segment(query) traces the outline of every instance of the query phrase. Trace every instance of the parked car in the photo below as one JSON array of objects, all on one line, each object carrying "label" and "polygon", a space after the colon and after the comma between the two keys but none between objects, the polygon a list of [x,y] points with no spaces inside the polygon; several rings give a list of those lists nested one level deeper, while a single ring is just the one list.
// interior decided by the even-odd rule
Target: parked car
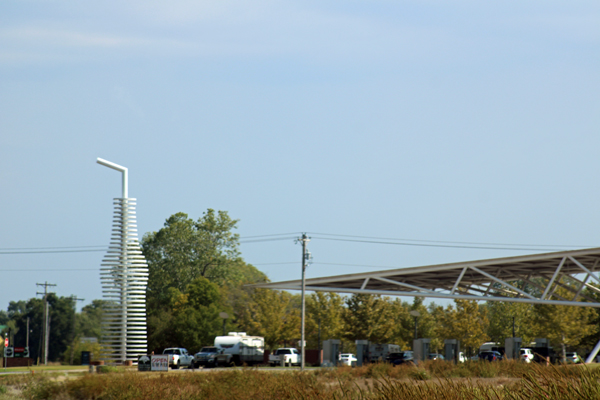
[{"label": "parked car", "polygon": [[520,351],[520,360],[526,363],[530,363],[533,361],[534,357],[534,355],[531,349],[527,348],[521,348]]},{"label": "parked car", "polygon": [[163,350],[163,354],[169,355],[168,360],[168,365],[175,369],[186,366],[189,368],[193,368],[194,364],[194,357],[188,353],[187,349],[183,348],[168,348]]},{"label": "parked car", "polygon": [[430,359],[428,360],[445,360],[445,357],[443,355],[436,353],[430,353],[428,358]]},{"label": "parked car", "polygon": [[499,352],[495,351],[485,351],[479,353],[479,360],[486,361],[501,361],[503,357],[502,356]]},{"label": "parked car", "polygon": [[405,352],[391,353],[386,357],[386,362],[390,362],[393,366],[405,364],[410,364],[414,363],[414,359],[413,352],[411,351],[403,351]]},{"label": "parked car", "polygon": [[578,352],[566,352],[566,362],[569,363],[581,363],[582,361],[582,360],[578,354],[576,353]]},{"label": "parked car", "polygon": [[340,365],[343,365],[352,366],[352,362],[357,362],[357,359],[355,355],[350,353],[342,353],[344,354],[340,354],[338,361]]},{"label": "parked car", "polygon": [[218,355],[222,350],[215,346],[208,346],[202,348],[199,352],[194,355],[194,363],[195,367],[203,366],[204,367],[215,367],[216,365]]},{"label": "parked car", "polygon": [[281,365],[283,359],[284,364],[301,365],[301,355],[299,351],[295,348],[278,348],[273,354],[269,355],[269,365],[273,367]]}]

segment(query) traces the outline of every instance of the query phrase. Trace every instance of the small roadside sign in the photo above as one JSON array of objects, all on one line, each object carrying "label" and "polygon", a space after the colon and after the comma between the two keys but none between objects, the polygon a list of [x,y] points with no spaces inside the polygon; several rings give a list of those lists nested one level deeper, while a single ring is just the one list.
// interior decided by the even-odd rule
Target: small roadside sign
[{"label": "small roadside sign", "polygon": [[9,343],[9,339],[8,337],[4,339],[4,347],[8,347]]},{"label": "small roadside sign", "polygon": [[25,347],[14,347],[13,352],[13,357],[17,358],[21,358],[25,357]]}]

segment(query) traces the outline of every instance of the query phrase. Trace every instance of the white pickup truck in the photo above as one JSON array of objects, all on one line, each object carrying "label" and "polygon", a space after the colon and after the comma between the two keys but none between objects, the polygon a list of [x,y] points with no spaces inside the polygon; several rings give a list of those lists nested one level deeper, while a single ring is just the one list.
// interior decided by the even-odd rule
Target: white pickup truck
[{"label": "white pickup truck", "polygon": [[301,356],[296,348],[278,348],[273,354],[269,355],[269,365],[273,367],[276,366],[281,365],[282,359],[286,365],[291,363],[293,365],[301,365]]},{"label": "white pickup truck", "polygon": [[187,349],[183,348],[168,348],[163,351],[163,354],[169,355],[168,360],[168,365],[175,369],[186,366],[189,368],[194,368],[194,357],[188,353]]}]

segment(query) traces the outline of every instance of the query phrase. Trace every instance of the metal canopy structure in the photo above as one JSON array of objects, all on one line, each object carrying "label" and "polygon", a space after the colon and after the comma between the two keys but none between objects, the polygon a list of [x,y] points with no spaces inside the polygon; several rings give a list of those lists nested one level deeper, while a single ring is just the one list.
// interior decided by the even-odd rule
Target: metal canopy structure
[{"label": "metal canopy structure", "polygon": [[[407,268],[307,279],[306,290],[331,292],[376,294],[390,296],[414,296],[436,298],[518,302],[538,304],[596,307],[600,308],[600,303],[583,292],[584,287],[600,294],[600,289],[589,283],[599,284],[598,272],[600,268],[600,248],[586,249],[445,264]],[[251,285],[255,287],[290,290],[301,290],[301,280]],[[556,293],[558,288],[562,288],[560,295]]]}]

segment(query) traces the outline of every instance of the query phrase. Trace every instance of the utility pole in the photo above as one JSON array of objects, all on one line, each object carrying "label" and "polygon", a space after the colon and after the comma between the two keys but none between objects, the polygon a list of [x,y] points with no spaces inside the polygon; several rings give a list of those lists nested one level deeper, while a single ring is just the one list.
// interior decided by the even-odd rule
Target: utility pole
[{"label": "utility pole", "polygon": [[29,330],[30,317],[27,317],[27,325],[26,342],[26,346],[28,349],[29,345]]},{"label": "utility pole", "polygon": [[311,258],[310,254],[307,250],[306,245],[310,240],[304,232],[301,237],[296,241],[302,243],[302,275],[301,308],[301,370],[304,371],[305,365],[305,271],[308,263]]},{"label": "utility pole", "polygon": [[44,358],[44,365],[47,365],[48,356],[49,336],[49,317],[47,297],[48,293],[48,287],[54,287],[58,285],[54,284],[50,284],[46,281],[45,283],[36,283],[37,286],[44,286],[44,293],[36,292],[36,294],[40,295],[44,295],[45,310],[44,315],[44,332],[43,336],[44,338],[44,345],[43,349],[44,355],[43,360]]},{"label": "utility pole", "polygon": [[70,296],[73,302],[74,310],[74,311],[72,319],[72,331],[70,359],[70,365],[73,365],[74,358],[75,334],[76,311],[77,308],[76,303],[78,301],[83,301],[86,299],[79,298],[75,295]]}]

